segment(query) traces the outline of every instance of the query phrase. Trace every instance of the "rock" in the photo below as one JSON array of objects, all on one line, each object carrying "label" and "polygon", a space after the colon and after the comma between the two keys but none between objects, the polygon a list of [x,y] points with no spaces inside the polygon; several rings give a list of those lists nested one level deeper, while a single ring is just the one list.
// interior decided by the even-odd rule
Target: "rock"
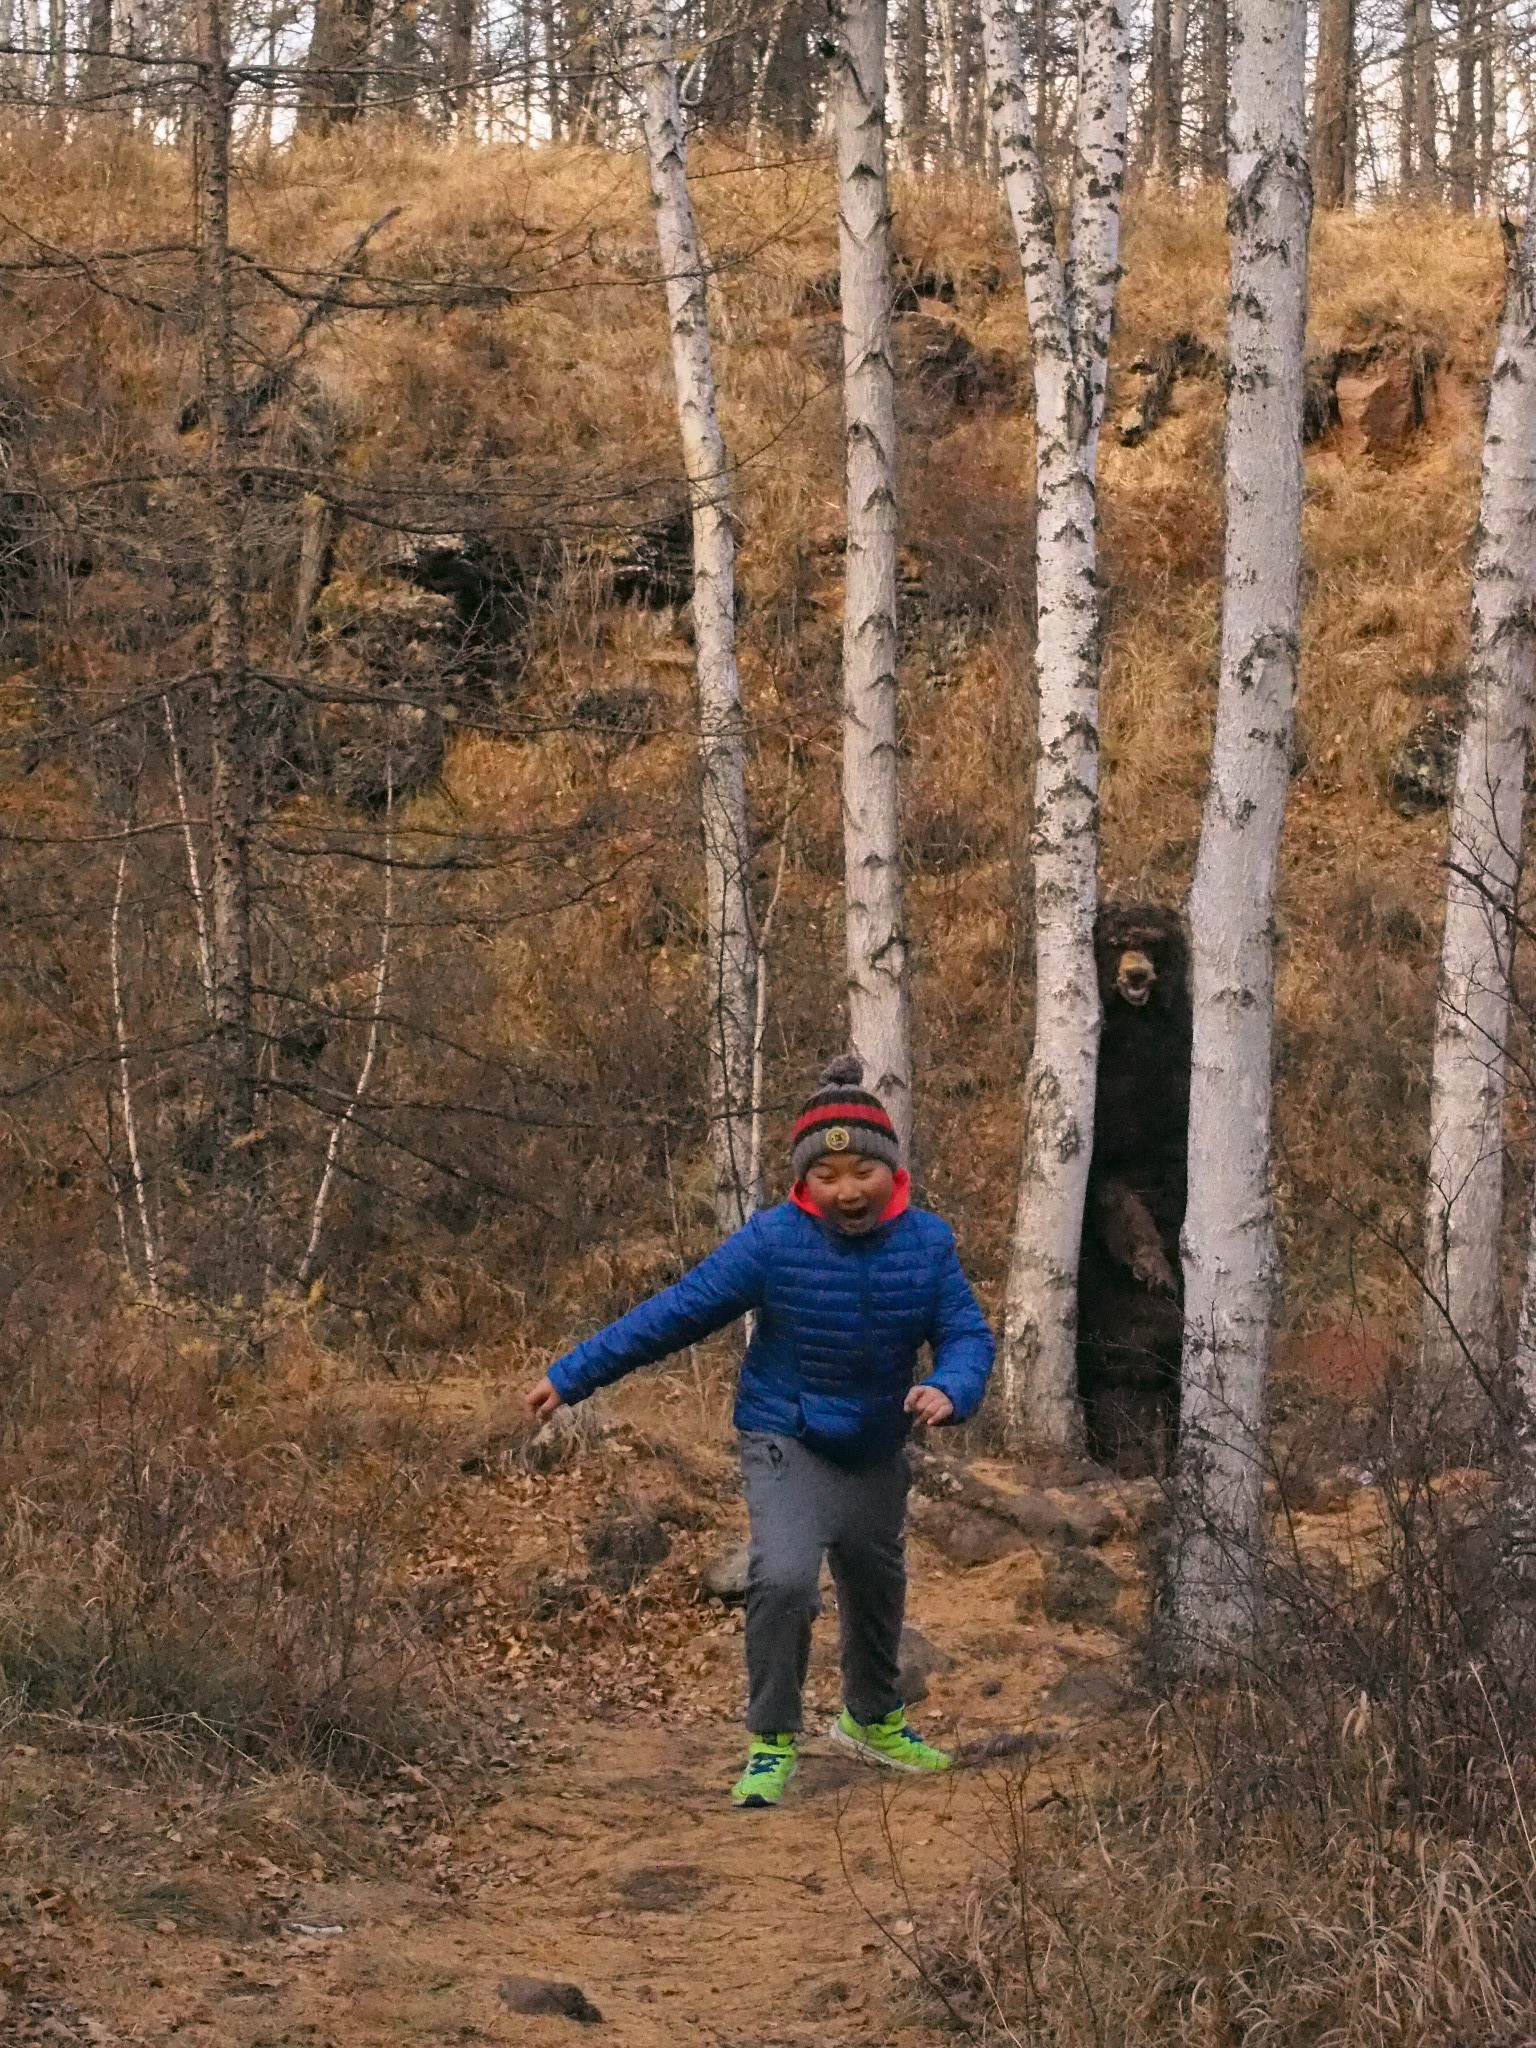
[{"label": "rock", "polygon": [[898,1691],[904,1705],[916,1704],[927,1696],[929,1676],[954,1669],[955,1660],[914,1628],[904,1627],[901,1634]]},{"label": "rock", "polygon": [[700,1575],[700,1582],[705,1594],[731,1604],[743,1602],[746,1598],[751,1546],[744,1542],[718,1555],[706,1565]]},{"label": "rock", "polygon": [[1043,1606],[1048,1619],[1061,1622],[1084,1622],[1108,1625],[1113,1621],[1120,1588],[1119,1578],[1101,1559],[1076,1550],[1047,1561]]},{"label": "rock", "polygon": [[1086,1665],[1070,1671],[1051,1688],[1042,1702],[1042,1711],[1049,1714],[1085,1716],[1116,1711],[1126,1702],[1127,1689],[1123,1681],[1112,1672],[1100,1666]]},{"label": "rock", "polygon": [[1341,365],[1339,352],[1333,350],[1309,351],[1305,362],[1303,409],[1303,441],[1310,444],[1324,437],[1340,422],[1338,383]]},{"label": "rock", "polygon": [[1404,817],[1422,817],[1448,804],[1453,790],[1460,733],[1455,722],[1438,711],[1428,713],[1394,750],[1388,764],[1389,795],[1394,809]]},{"label": "rock", "polygon": [[1425,421],[1428,367],[1417,352],[1369,364],[1352,374],[1340,374],[1336,387],[1338,414],[1344,425],[1359,427],[1370,453],[1395,453],[1406,447]]},{"label": "rock", "polygon": [[993,1514],[956,1504],[936,1502],[920,1497],[912,1501],[908,1514],[913,1526],[951,1562],[967,1567],[989,1563],[1026,1547],[1028,1539],[1017,1527]]},{"label": "rock", "polygon": [[513,1976],[502,1980],[497,1987],[498,1997],[511,2011],[528,2016],[564,2017],[583,2024],[602,2023],[602,2014],[578,1986],[570,1983],[525,1976]]},{"label": "rock", "polygon": [[671,1541],[656,1515],[646,1512],[631,1515],[610,1517],[587,1530],[583,1539],[593,1568],[593,1582],[609,1593],[629,1592],[646,1577],[651,1569],[669,1555]]}]

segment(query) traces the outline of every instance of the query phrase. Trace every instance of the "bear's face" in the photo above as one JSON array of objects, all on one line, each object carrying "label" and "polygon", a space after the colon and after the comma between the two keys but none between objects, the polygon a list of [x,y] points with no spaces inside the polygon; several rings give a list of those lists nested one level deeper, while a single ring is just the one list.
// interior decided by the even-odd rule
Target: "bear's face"
[{"label": "bear's face", "polygon": [[1139,948],[1129,947],[1120,952],[1115,979],[1116,992],[1133,1007],[1143,1007],[1149,1001],[1157,980],[1156,966],[1148,954]]},{"label": "bear's face", "polygon": [[1175,1011],[1186,1001],[1187,945],[1178,913],[1155,905],[1110,902],[1101,907],[1095,930],[1095,950],[1100,994],[1106,1017],[1115,1009]]}]

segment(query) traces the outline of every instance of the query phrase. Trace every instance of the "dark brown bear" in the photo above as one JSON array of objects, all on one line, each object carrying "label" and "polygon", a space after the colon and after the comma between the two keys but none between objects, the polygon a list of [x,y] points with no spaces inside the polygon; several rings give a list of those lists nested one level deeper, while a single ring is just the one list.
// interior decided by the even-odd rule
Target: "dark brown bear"
[{"label": "dark brown bear", "polygon": [[1179,1239],[1185,1208],[1192,1023],[1187,940],[1178,913],[1158,906],[1110,901],[1101,906],[1094,940],[1104,1021],[1099,1052],[1093,1158],[1089,1176],[1079,1277],[1078,1378],[1092,1454],[1127,1472],[1165,1469],[1176,1425],[1182,1317]]}]

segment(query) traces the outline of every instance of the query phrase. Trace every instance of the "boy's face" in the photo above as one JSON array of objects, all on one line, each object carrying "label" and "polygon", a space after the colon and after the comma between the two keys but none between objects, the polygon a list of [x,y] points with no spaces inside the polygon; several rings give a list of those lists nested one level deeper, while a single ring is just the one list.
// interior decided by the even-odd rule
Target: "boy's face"
[{"label": "boy's face", "polygon": [[894,1177],[891,1169],[882,1162],[859,1154],[848,1153],[823,1155],[805,1172],[805,1190],[822,1214],[841,1233],[858,1235],[875,1227],[893,1195]]}]

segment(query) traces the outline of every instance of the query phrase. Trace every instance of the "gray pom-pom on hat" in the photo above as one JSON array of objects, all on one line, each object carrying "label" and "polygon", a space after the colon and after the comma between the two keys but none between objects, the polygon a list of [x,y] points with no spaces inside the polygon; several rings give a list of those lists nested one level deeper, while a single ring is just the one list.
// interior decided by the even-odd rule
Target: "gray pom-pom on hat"
[{"label": "gray pom-pom on hat", "polygon": [[849,1051],[829,1061],[823,1069],[817,1091],[805,1102],[795,1123],[792,1140],[792,1174],[797,1183],[818,1159],[827,1155],[856,1154],[880,1160],[895,1172],[900,1162],[899,1142],[892,1121],[877,1096],[863,1088],[864,1064],[857,1054]]},{"label": "gray pom-pom on hat", "polygon": [[864,1077],[864,1064],[858,1053],[850,1051],[835,1057],[824,1066],[819,1077],[818,1090],[840,1087],[861,1088]]}]

